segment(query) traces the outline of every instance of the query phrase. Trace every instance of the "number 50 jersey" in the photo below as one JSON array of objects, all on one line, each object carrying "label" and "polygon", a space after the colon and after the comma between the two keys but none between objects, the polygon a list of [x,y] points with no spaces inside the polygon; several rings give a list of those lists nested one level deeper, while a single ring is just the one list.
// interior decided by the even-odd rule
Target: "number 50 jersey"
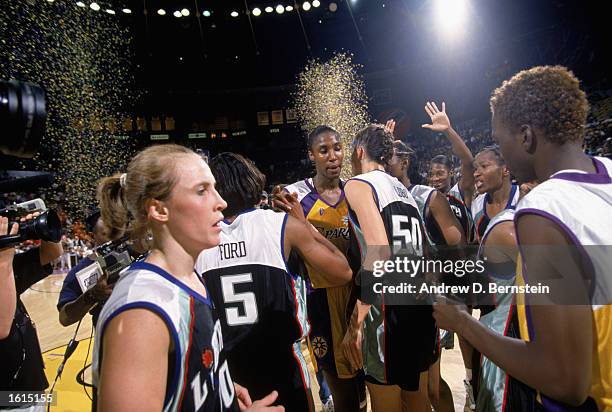
[{"label": "number 50 jersey", "polygon": [[[364,323],[362,350],[364,370],[367,380],[377,384],[393,384],[410,391],[418,390],[420,373],[428,369],[435,358],[437,338],[437,331],[431,306],[422,304],[387,305],[383,302],[372,305]],[[425,243],[424,228],[416,202],[406,187],[395,178],[380,170],[375,170],[356,176],[351,179],[367,183],[371,189],[385,227],[388,242],[394,251],[411,248],[417,255],[413,257],[418,259],[423,255]],[[356,242],[352,241],[351,247],[352,251],[351,256],[359,255],[363,263],[367,249],[361,226],[349,202],[349,215]],[[356,267],[352,261],[351,267]],[[357,245],[358,252],[354,253]]]},{"label": "number 50 jersey", "polygon": [[221,223],[221,241],[217,247],[202,251],[196,263],[196,271],[202,275],[221,321],[230,370],[236,382],[248,388],[253,399],[259,399],[274,390],[279,392],[278,403],[284,405],[287,410],[300,410],[308,405],[310,379],[299,346],[299,341],[309,333],[306,308],[306,289],[304,279],[291,273],[285,262],[284,253],[285,226],[289,215],[268,210],[250,209],[239,214],[234,221]]}]

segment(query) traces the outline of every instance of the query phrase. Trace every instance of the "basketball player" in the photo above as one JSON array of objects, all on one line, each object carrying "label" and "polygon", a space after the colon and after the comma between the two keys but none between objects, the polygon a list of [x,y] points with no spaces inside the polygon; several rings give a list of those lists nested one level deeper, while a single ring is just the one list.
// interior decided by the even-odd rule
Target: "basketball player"
[{"label": "basketball player", "polygon": [[[357,378],[342,350],[341,344],[347,328],[347,308],[351,294],[352,282],[339,286],[333,287],[307,263],[309,279],[313,290],[308,295],[308,312],[311,328],[309,339],[318,366],[322,371],[331,391],[335,409],[339,411],[358,411],[366,408],[365,388],[362,380]],[[304,217],[346,256],[349,244],[348,207],[343,189],[343,182],[340,177],[344,153],[340,135],[333,128],[326,126],[318,126],[308,136],[309,159],[315,164],[316,176],[295,183],[284,188],[286,193],[294,194],[301,207]],[[291,203],[285,202],[282,196],[277,196],[274,204],[291,214],[300,209],[291,207]],[[350,306],[349,313],[353,312]]]},{"label": "basketball player", "polygon": [[445,195],[430,186],[412,184],[408,176],[408,172],[410,165],[410,156],[413,152],[411,148],[403,142],[399,140],[395,140],[393,144],[394,153],[386,168],[389,174],[398,179],[410,191],[418,206],[422,216],[428,236],[434,245],[460,246],[465,244],[465,237],[463,229],[452,210]]},{"label": "basketball player", "polygon": [[[426,411],[428,407],[426,391],[427,379],[426,371],[435,359],[435,347],[438,331],[431,315],[431,306],[421,305],[386,305],[380,300],[371,298],[367,290],[370,286],[362,281],[360,294],[351,317],[349,328],[342,343],[345,353],[354,369],[364,368],[373,411]],[[381,125],[371,125],[359,132],[354,140],[351,160],[354,177],[345,183],[345,192],[350,209],[351,224],[356,236],[363,264],[358,277],[365,278],[373,269],[374,261],[390,258],[390,246],[411,249],[422,255],[426,246],[423,237],[424,229],[416,203],[411,195],[397,179],[385,173],[385,165],[393,155],[393,136]]]},{"label": "basketball player", "polygon": [[143,239],[148,232],[153,238],[151,251],[145,260],[131,265],[117,283],[99,318],[93,358],[93,377],[98,395],[98,411],[162,410],[167,411],[235,411],[249,407],[253,410],[283,411],[283,408],[267,407],[275,401],[276,393],[252,404],[246,390],[233,384],[225,357],[221,327],[201,278],[193,270],[195,259],[202,250],[219,244],[223,209],[227,205],[216,191],[214,178],[203,159],[187,148],[176,145],[149,146],[131,161],[126,174],[103,178],[98,187],[98,196],[103,220],[112,233],[128,231],[134,239]]},{"label": "basketball player", "polygon": [[[450,258],[455,258],[459,257],[457,253],[465,246],[465,239],[462,227],[451,209],[446,196],[432,187],[412,184],[408,176],[410,164],[410,156],[413,152],[409,146],[400,140],[395,140],[393,144],[394,151],[393,156],[387,167],[388,173],[395,177],[407,187],[416,201],[424,221],[426,233],[431,242],[435,245],[442,248],[439,252]],[[428,394],[434,410],[439,411],[453,410],[452,394],[447,384],[440,378],[440,359],[441,351],[439,348],[437,361],[428,370]],[[440,403],[440,385],[443,389],[442,407]]]},{"label": "basketball player", "polygon": [[[516,276],[516,263],[518,255],[518,249],[513,221],[515,213],[514,209],[506,209],[493,218],[484,233],[481,242],[478,253],[478,257],[484,264],[486,279],[483,286],[487,290],[489,284],[494,283],[500,286],[509,286],[514,285]],[[508,387],[508,378],[504,370],[500,368],[485,356],[479,356],[474,361],[476,375],[475,384],[475,404],[477,412],[503,412],[505,407],[504,402]],[[514,309],[512,305],[513,295],[508,292],[496,292],[487,295],[484,302],[480,305],[480,322],[497,333],[504,336],[517,336],[516,331],[511,321]]]},{"label": "basketball player", "polygon": [[[453,173],[453,165],[446,155],[437,155],[430,160],[429,183],[432,187],[445,194],[449,204],[456,217],[461,225],[468,244],[473,243],[475,237],[474,230],[474,225],[470,209],[465,202],[465,197],[459,183],[452,185]],[[472,179],[472,187],[474,186]]]},{"label": "basketball player", "polygon": [[507,167],[503,156],[497,147],[493,146],[486,147],[477,154],[474,161],[474,175],[475,185],[479,195],[473,201],[471,207],[471,211],[475,227],[476,238],[479,243],[491,219],[501,212],[506,209],[514,209],[520,197],[520,191],[518,185],[511,184],[510,173]]},{"label": "basketball player", "polygon": [[[498,143],[511,171],[521,183],[534,180],[543,182],[530,191],[517,207],[515,223],[520,254],[517,266],[517,282],[535,285],[539,282],[552,284],[546,299],[563,304],[533,305],[530,301],[542,302],[542,297],[517,295],[517,317],[521,339],[510,339],[494,332],[468,316],[455,305],[435,305],[435,317],[444,325],[452,328],[469,340],[477,349],[510,375],[513,388],[508,393],[505,410],[569,410],[570,405],[578,410],[612,411],[612,337],[610,330],[612,307],[610,269],[612,265],[610,254],[602,245],[612,245],[612,160],[587,156],[582,149],[588,104],[585,93],[580,89],[578,79],[563,66],[541,66],[520,72],[495,90],[491,99],[493,138]],[[572,293],[572,301],[565,300]],[[555,283],[550,279],[563,279]]]},{"label": "basketball player", "polygon": [[255,397],[277,388],[279,394],[278,402],[289,411],[313,411],[309,374],[300,349],[300,340],[308,335],[309,329],[306,307],[306,280],[296,275],[287,264],[293,250],[320,275],[320,281],[329,286],[340,286],[350,281],[352,273],[344,255],[304,219],[300,210],[300,219],[270,210],[255,209],[266,178],[252,162],[235,153],[222,153],[211,160],[211,170],[216,179],[219,192],[227,201],[226,219],[220,226],[222,231],[220,245],[203,252],[197,260],[196,270],[203,275],[222,322],[230,369],[237,382],[247,387]]},{"label": "basketball player", "polygon": [[[430,163],[430,184],[436,189],[456,199],[469,210],[474,196],[474,167],[473,163],[474,159],[470,150],[462,139],[452,127],[450,120],[446,112],[446,107],[444,101],[440,112],[435,102],[427,102],[425,108],[426,113],[430,116],[431,124],[423,124],[422,127],[438,133],[443,133],[445,137],[449,140],[454,155],[460,159],[461,165],[461,176],[456,184],[452,186],[452,181],[454,173],[452,164],[447,157],[443,155],[435,156]],[[472,229],[462,222],[462,216],[457,216],[465,229]],[[449,197],[449,204],[453,205],[452,199]],[[466,238],[471,241],[471,236]]]},{"label": "basketball player", "polygon": [[[438,133],[443,133],[450,143],[454,154],[461,160],[461,176],[457,183],[452,186],[452,181],[454,173],[453,165],[447,157],[443,155],[435,156],[430,163],[430,184],[436,189],[446,194],[450,206],[463,228],[467,243],[473,243],[476,239],[473,216],[470,209],[474,195],[474,159],[470,150],[460,136],[453,128],[446,112],[446,106],[442,101],[442,111],[438,109],[435,102],[427,102],[425,106],[426,113],[430,116],[431,124],[423,124],[422,127]],[[466,392],[466,404],[464,410],[469,411],[474,410],[475,406],[472,384],[473,377],[472,366],[473,348],[459,336],[459,342],[466,373],[464,384]],[[451,347],[454,340],[454,334],[446,333],[441,341],[443,347]]]}]

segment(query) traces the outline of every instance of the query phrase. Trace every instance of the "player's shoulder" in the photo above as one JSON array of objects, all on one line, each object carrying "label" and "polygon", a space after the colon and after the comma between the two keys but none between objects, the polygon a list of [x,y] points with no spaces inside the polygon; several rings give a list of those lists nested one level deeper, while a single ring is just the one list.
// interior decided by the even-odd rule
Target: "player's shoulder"
[{"label": "player's shoulder", "polygon": [[284,191],[291,193],[297,193],[298,197],[298,201],[301,201],[304,197],[308,195],[314,191],[314,189],[311,178],[307,178],[285,186]]},{"label": "player's shoulder", "polygon": [[604,167],[606,171],[609,176],[612,176],[612,159],[607,158],[598,156],[596,156],[592,158],[594,158],[596,162],[598,162]]},{"label": "player's shoulder", "polygon": [[101,319],[106,319],[121,311],[131,307],[144,307],[167,315],[174,320],[179,316],[176,306],[180,287],[172,277],[160,268],[145,262],[135,262],[123,273],[113,289],[113,293],[104,306],[101,315]]},{"label": "player's shoulder", "polygon": [[463,192],[459,185],[459,183],[456,183],[449,189],[448,194],[453,196],[459,199],[463,202],[464,200],[463,196]]},{"label": "player's shoulder", "polygon": [[430,196],[434,191],[435,193],[436,189],[430,186],[424,185],[412,185],[409,189],[412,195],[415,196]]}]

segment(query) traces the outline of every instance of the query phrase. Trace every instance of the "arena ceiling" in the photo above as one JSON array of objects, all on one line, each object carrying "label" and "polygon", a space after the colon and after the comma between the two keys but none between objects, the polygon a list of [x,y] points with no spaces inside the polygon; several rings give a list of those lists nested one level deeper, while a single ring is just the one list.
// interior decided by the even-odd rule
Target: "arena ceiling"
[{"label": "arena ceiling", "polygon": [[[306,11],[302,0],[140,0],[110,1],[99,0],[102,15],[107,7],[115,9],[117,15],[100,17],[120,19],[133,33],[134,70],[149,90],[209,90],[260,87],[293,83],[298,72],[309,58],[324,59],[339,51],[352,53],[356,62],[362,65],[365,73],[384,73],[389,71],[420,72],[428,65],[455,67],[464,64],[463,56],[478,54],[479,69],[494,70],[505,62],[519,59],[525,54],[525,44],[536,54],[561,54],[564,59],[576,59],[589,63],[589,56],[575,56],[575,52],[586,46],[597,50],[606,47],[602,4],[598,2],[543,0],[536,2],[525,0],[497,2],[473,0],[465,1],[469,12],[465,22],[452,33],[442,33],[439,25],[440,13],[436,6],[437,0],[319,0],[319,7],[313,7],[314,1],[309,1],[310,9]],[[184,9],[188,10],[190,15],[173,16]],[[261,9],[261,16],[252,15],[255,8]],[[121,8],[130,8],[131,14],[121,12]],[[281,5],[284,11],[281,15],[275,10]],[[269,14],[265,10],[268,6],[274,10]],[[157,13],[162,8],[166,15]]]}]

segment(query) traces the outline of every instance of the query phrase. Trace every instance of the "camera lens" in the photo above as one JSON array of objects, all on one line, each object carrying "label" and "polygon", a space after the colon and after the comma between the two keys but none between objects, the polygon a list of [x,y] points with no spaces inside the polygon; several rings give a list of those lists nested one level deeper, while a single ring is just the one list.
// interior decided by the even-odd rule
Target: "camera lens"
[{"label": "camera lens", "polygon": [[44,90],[35,84],[11,80],[9,81],[0,81],[0,123],[3,129],[0,135],[0,150],[5,154],[22,157],[31,157],[37,150],[43,135],[46,118],[46,99]]},{"label": "camera lens", "polygon": [[52,242],[59,242],[61,239],[61,234],[62,228],[60,219],[56,212],[52,209],[48,209],[33,220],[20,223],[19,233],[22,241],[27,240],[39,239]]}]

